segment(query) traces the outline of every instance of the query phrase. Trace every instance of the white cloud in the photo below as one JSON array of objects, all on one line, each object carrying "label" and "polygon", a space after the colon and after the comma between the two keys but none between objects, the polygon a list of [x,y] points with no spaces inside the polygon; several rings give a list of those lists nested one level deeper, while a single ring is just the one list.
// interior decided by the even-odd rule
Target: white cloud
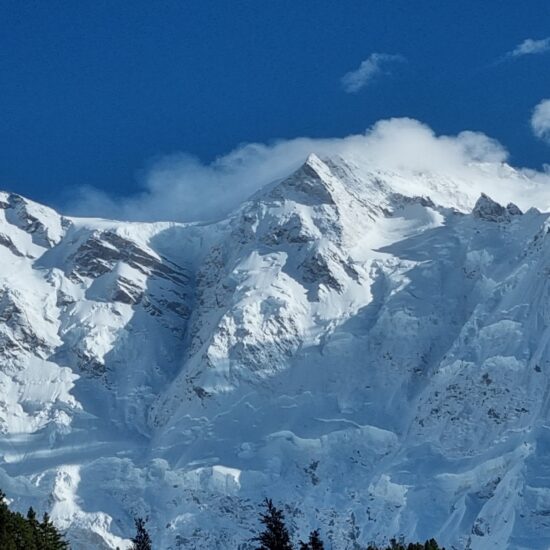
[{"label": "white cloud", "polygon": [[373,53],[368,58],[361,62],[360,66],[356,70],[348,72],[342,77],[341,82],[344,89],[347,93],[356,93],[370,84],[374,78],[381,74],[388,73],[390,67],[396,63],[404,62],[405,58],[400,55],[381,53]]},{"label": "white cloud", "polygon": [[438,136],[427,126],[413,119],[401,118],[379,121],[363,134],[331,139],[300,138],[265,144],[254,143],[242,146],[208,165],[187,154],[177,154],[166,157],[153,164],[144,177],[142,191],[130,197],[115,199],[100,191],[88,188],[81,188],[78,194],[64,210],[70,214],[145,221],[165,220],[186,221],[211,220],[227,214],[262,187],[288,175],[302,164],[310,153],[314,152],[321,156],[341,156],[368,169],[427,171],[443,174],[450,177],[475,178],[477,173],[471,168],[472,163],[483,162],[499,166],[507,157],[507,152],[498,142],[481,133],[465,131],[455,136]]},{"label": "white cloud", "polygon": [[527,55],[540,54],[550,51],[550,37],[546,38],[537,40],[529,38],[525,40],[514,49],[513,51],[509,52],[508,56],[515,57],[519,57]]},{"label": "white cloud", "polygon": [[533,132],[537,137],[550,143],[550,99],[545,99],[536,106],[531,117],[531,125]]}]

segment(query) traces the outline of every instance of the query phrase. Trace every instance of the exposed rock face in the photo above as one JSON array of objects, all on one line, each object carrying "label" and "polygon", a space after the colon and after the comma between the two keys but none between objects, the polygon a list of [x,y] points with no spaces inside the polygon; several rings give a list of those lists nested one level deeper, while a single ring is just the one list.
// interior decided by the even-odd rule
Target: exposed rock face
[{"label": "exposed rock face", "polygon": [[522,211],[514,203],[509,203],[505,208],[490,198],[486,194],[482,193],[475,205],[473,210],[473,214],[475,217],[489,221],[498,222],[506,221],[510,220],[511,216],[515,216],[522,215]]},{"label": "exposed rock face", "polygon": [[[321,159],[312,154],[298,171],[257,195],[222,223],[196,225],[110,222],[69,218],[13,194],[0,193],[0,483],[18,507],[49,510],[60,527],[66,528],[75,548],[125,548],[135,515],[150,516],[149,527],[157,548],[248,548],[258,503],[266,495],[287,504],[291,528],[297,538],[322,525],[323,536],[336,549],[354,549],[402,533],[408,539],[435,537],[448,547],[484,550],[493,548],[542,549],[550,545],[550,264],[549,215],[530,208],[525,214],[511,202],[505,208],[485,194],[482,186],[439,175],[363,171],[351,159]],[[510,198],[503,193],[495,198],[507,205]]]},{"label": "exposed rock face", "polygon": [[5,217],[8,222],[31,236],[33,243],[39,246],[52,247],[60,241],[63,233],[63,229],[69,222],[58,215],[51,209],[33,202],[29,201],[18,195],[14,194],[0,193],[0,209],[5,210]]}]

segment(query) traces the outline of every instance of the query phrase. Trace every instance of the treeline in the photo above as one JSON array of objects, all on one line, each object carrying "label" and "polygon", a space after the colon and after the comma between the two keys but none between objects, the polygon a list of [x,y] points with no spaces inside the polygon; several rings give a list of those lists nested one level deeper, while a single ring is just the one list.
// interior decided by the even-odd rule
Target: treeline
[{"label": "treeline", "polygon": [[6,502],[6,498],[4,493],[0,490],[0,548],[3,550],[65,550],[70,547],[62,535],[55,527],[50,520],[48,514],[44,514],[43,519],[39,521],[32,507],[28,510],[26,517],[19,513],[10,511]]},{"label": "treeline", "polygon": [[[257,544],[256,550],[325,550],[324,542],[321,538],[319,530],[315,530],[311,532],[307,541],[300,540],[297,547],[293,545],[289,531],[286,525],[283,511],[275,506],[271,499],[266,499],[263,504],[263,510],[260,514],[260,522],[263,526],[263,530],[251,541]],[[389,545],[382,547],[371,545],[367,546],[365,550],[445,550],[433,539],[429,540],[424,543],[406,543],[392,538]],[[149,549],[139,549],[142,550],[151,550]]]},{"label": "treeline", "polygon": [[[0,490],[0,550],[69,550],[69,545],[65,540],[62,533],[55,528],[46,513],[40,522],[31,506],[28,511],[26,516],[9,510],[4,493]],[[259,516],[261,528],[260,532],[248,542],[254,545],[256,550],[326,550],[319,530],[313,530],[305,541],[299,540],[296,546],[292,541],[289,530],[286,525],[283,511],[275,506],[270,498],[264,500]],[[364,550],[445,550],[432,539],[423,543],[407,543],[393,539],[385,546],[368,545]],[[154,546],[146,527],[146,519],[136,517],[135,522],[136,533],[132,539],[131,550],[153,550]]]}]

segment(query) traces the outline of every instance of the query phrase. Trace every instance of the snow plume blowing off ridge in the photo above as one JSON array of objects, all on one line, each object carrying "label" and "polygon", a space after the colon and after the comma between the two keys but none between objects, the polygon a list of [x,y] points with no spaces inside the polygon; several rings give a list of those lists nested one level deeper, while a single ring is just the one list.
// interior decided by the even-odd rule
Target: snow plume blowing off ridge
[{"label": "snow plume blowing off ridge", "polygon": [[[378,170],[404,172],[427,172],[454,178],[479,181],[483,191],[494,194],[498,199],[514,201],[527,207],[534,205],[545,207],[550,204],[550,191],[541,191],[540,183],[548,183],[550,178],[547,174],[528,170],[512,171],[504,164],[508,155],[504,147],[497,141],[482,133],[465,131],[455,136],[438,136],[426,125],[409,117],[378,121],[362,135],[353,135],[343,138],[320,139],[302,138],[278,141],[268,144],[253,143],[244,145],[206,165],[196,158],[187,154],[175,154],[167,156],[153,164],[144,178],[144,189],[136,195],[116,200],[103,192],[92,188],[82,188],[64,210],[70,214],[112,218],[135,221],[207,221],[223,216],[232,210],[262,187],[286,176],[301,165],[312,151],[321,156],[341,156],[365,170]],[[529,181],[529,190],[514,189],[514,183],[509,179]]]}]

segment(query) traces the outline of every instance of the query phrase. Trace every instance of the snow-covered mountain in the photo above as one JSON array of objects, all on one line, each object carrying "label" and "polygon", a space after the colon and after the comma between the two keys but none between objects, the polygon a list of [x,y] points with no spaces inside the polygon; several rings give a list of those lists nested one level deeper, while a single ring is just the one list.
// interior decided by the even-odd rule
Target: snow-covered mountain
[{"label": "snow-covered mountain", "polygon": [[411,540],[434,537],[451,549],[541,549],[550,548],[550,218],[533,207],[547,208],[548,190],[506,165],[475,165],[467,179],[433,173],[371,170],[356,158],[319,158],[312,154],[298,171],[260,191],[225,220],[210,224],[136,223],[69,218],[14,194],[0,193],[0,483],[17,509],[48,510],[77,549],[127,547],[135,515],[147,516],[156,548],[244,549],[257,526],[257,505],[265,495],[283,504],[296,537],[320,526],[330,549],[353,549],[400,534]]}]

